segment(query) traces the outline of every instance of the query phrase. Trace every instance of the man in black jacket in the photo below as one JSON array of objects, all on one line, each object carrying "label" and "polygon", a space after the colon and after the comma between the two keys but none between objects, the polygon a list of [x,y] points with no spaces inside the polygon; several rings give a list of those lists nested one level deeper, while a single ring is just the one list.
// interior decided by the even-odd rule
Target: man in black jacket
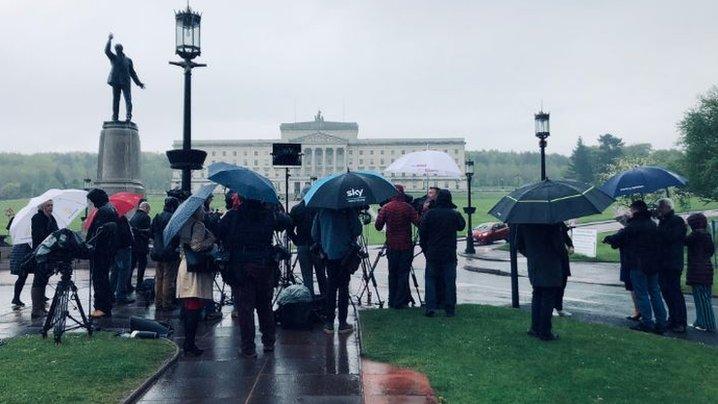
[{"label": "man in black jacket", "polygon": [[97,210],[87,233],[87,241],[94,246],[93,256],[90,260],[90,264],[93,284],[95,291],[95,300],[94,304],[95,310],[91,313],[91,317],[98,318],[111,316],[112,302],[112,291],[109,278],[109,273],[114,261],[116,249],[116,239],[118,215],[114,207],[109,203],[109,199],[104,190],[96,188],[88,192],[87,198]]},{"label": "man in black jacket", "polygon": [[132,217],[130,221],[134,242],[132,248],[132,259],[127,288],[130,293],[133,289],[131,281],[133,271],[137,266],[137,279],[136,286],[139,287],[143,281],[144,277],[144,273],[147,266],[147,258],[151,227],[150,206],[148,202],[144,201],[139,204],[138,209]]},{"label": "man in black jacket", "polygon": [[424,214],[419,225],[420,245],[425,255],[427,264],[425,276],[426,301],[425,306],[425,316],[432,317],[437,307],[437,285],[440,279],[443,280],[444,295],[444,307],[446,315],[450,317],[454,316],[456,301],[457,232],[464,230],[466,223],[462,215],[456,210],[449,190],[443,189],[438,192],[432,208]]},{"label": "man in black jacket", "polygon": [[[40,205],[37,212],[31,219],[31,228],[32,246],[35,250],[49,235],[58,230],[58,226],[56,220],[52,214],[53,210],[53,201],[49,200]],[[35,265],[34,272],[34,276],[31,291],[32,310],[31,314],[31,318],[38,318],[47,314],[45,307],[46,300],[45,293],[46,288],[49,278],[52,274],[52,269],[46,263]]]},{"label": "man in black jacket", "polygon": [[544,341],[556,340],[558,336],[552,333],[552,326],[551,322],[552,312],[562,287],[564,275],[563,258],[566,253],[563,224],[523,224],[517,226],[517,250],[527,258],[529,279],[533,289],[531,306],[532,312],[531,327],[527,333]]},{"label": "man in black jacket", "polygon": [[670,199],[661,199],[658,203],[659,226],[658,224],[661,264],[659,282],[662,293],[668,307],[668,328],[677,333],[686,333],[687,317],[685,300],[681,288],[681,277],[684,266],[684,247],[687,230],[686,222],[674,212],[673,203]]},{"label": "man in black jacket", "polygon": [[172,310],[174,307],[176,287],[176,281],[177,273],[180,261],[179,248],[179,240],[176,236],[169,244],[165,245],[163,238],[163,232],[172,215],[180,203],[178,199],[169,195],[164,201],[164,206],[163,211],[155,216],[151,224],[151,232],[153,240],[153,249],[151,253],[151,258],[157,262],[155,277],[155,306],[157,311],[168,310]]},{"label": "man in black jacket", "polygon": [[[658,281],[659,263],[659,245],[655,242],[660,238],[658,228],[651,218],[646,203],[638,199],[631,204],[631,217],[627,222],[626,226],[613,235],[605,238],[604,242],[609,244],[614,248],[620,248],[623,253],[623,264],[630,268],[630,277],[641,316],[640,323],[630,328],[638,331],[662,333],[666,330],[666,313],[661,294]],[[655,323],[653,318],[655,313]]]},{"label": "man in black jacket", "polygon": [[[311,235],[312,226],[316,213],[313,209],[307,208],[303,199],[300,203],[292,207],[289,214],[292,222],[289,232],[290,238],[297,248],[297,253],[304,286],[308,288],[314,297],[315,294],[313,276],[315,271],[320,295],[325,295],[326,281],[325,267],[323,262],[312,254],[310,250],[314,242]],[[301,191],[301,197],[303,198],[309,190],[308,186]]]}]

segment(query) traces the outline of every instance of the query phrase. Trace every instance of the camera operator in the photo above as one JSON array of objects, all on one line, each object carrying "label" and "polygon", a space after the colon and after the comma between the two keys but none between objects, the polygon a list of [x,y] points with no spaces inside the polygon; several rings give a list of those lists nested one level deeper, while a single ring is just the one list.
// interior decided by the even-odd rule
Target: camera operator
[{"label": "camera operator", "polygon": [[274,351],[275,333],[275,323],[272,308],[272,298],[274,283],[274,269],[277,264],[274,259],[273,237],[275,231],[282,231],[288,227],[289,219],[286,214],[273,211],[259,201],[247,199],[240,202],[222,217],[219,224],[220,238],[224,247],[229,253],[229,283],[239,290],[235,302],[238,306],[238,316],[241,340],[241,353],[248,358],[256,357],[254,312],[256,309],[264,352]]},{"label": "camera operator", "polygon": [[356,254],[356,238],[362,234],[362,227],[356,210],[352,209],[335,210],[329,209],[320,209],[316,216],[312,228],[312,239],[319,244],[326,258],[326,267],[328,282],[326,321],[324,332],[328,334],[333,334],[334,328],[335,311],[338,307],[338,318],[339,322],[338,333],[349,333],[353,331],[353,327],[346,322],[348,314],[349,294],[349,287],[351,272],[357,268],[350,268],[347,261],[351,254]]},{"label": "camera operator", "polygon": [[313,221],[316,215],[315,209],[307,208],[303,199],[310,187],[306,186],[302,191],[300,195],[302,201],[291,208],[290,215],[292,222],[288,235],[297,248],[297,254],[304,286],[308,288],[313,296],[315,296],[313,277],[315,271],[319,288],[319,292],[322,296],[326,296],[326,276],[324,263],[313,254],[311,252],[311,248],[314,243],[311,233]]},{"label": "camera operator", "polygon": [[[49,235],[58,230],[58,226],[56,221],[52,214],[53,208],[53,200],[48,200],[40,205],[37,212],[31,219],[31,230],[32,246],[36,249]],[[52,274],[53,269],[49,267],[46,263],[36,264],[34,270],[34,276],[31,291],[32,310],[31,314],[31,318],[38,318],[48,314],[45,307],[47,299],[45,295],[46,288],[49,278]]]},{"label": "camera operator", "polygon": [[410,295],[409,278],[414,246],[412,239],[412,224],[419,226],[419,216],[416,210],[407,202],[403,185],[394,185],[399,193],[380,209],[375,224],[376,230],[381,231],[386,224],[386,254],[388,262],[389,308],[400,309],[408,306]]},{"label": "camera operator", "polygon": [[118,215],[113,205],[109,203],[109,198],[104,190],[97,188],[88,191],[87,198],[97,210],[87,233],[87,240],[95,247],[90,262],[93,286],[95,290],[95,310],[89,315],[94,318],[110,317],[112,306],[112,292],[109,277],[109,273],[115,258],[116,238]]}]

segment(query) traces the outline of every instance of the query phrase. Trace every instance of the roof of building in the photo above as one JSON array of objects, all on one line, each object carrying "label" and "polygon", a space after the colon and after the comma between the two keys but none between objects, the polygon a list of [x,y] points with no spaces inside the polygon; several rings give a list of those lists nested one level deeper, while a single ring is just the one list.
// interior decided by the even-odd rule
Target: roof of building
[{"label": "roof of building", "polygon": [[353,130],[358,131],[358,124],[355,122],[345,122],[325,121],[320,110],[314,117],[314,120],[305,122],[281,123],[280,126],[280,131],[303,131],[314,130],[318,131],[323,130]]},{"label": "roof of building", "polygon": [[[446,144],[465,144],[465,138],[372,138],[367,139],[357,139],[348,141],[348,145],[364,146],[381,145],[404,145],[408,146]],[[281,139],[229,139],[225,140],[192,140],[193,147],[216,147],[251,146],[271,146],[271,144],[281,142]],[[177,140],[173,142],[173,148],[178,148],[182,146],[182,141]]]}]

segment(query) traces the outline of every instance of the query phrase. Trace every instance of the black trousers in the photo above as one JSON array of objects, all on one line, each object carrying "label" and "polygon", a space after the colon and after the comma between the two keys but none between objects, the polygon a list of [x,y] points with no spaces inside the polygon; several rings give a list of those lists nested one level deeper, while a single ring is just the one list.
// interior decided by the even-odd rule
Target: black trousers
[{"label": "black trousers", "polygon": [[389,291],[388,304],[390,308],[400,308],[409,304],[410,298],[410,292],[409,279],[411,263],[413,256],[413,250],[407,250],[404,251],[387,249],[388,271],[388,283]]},{"label": "black trousers", "polygon": [[95,295],[94,298],[94,308],[102,311],[108,314],[111,313],[113,292],[110,283],[109,276],[114,256],[99,256],[92,259],[90,263],[92,272],[92,281]]},{"label": "black trousers", "polygon": [[326,302],[327,306],[327,323],[334,325],[335,311],[338,309],[338,319],[340,325],[346,324],[348,314],[350,274],[348,270],[341,265],[341,259],[336,260],[327,260],[326,265],[326,269],[328,281],[328,289]]},{"label": "black trousers", "polygon": [[560,287],[533,287],[531,314],[532,314],[531,326],[531,330],[539,336],[548,336],[551,332],[552,326],[551,322],[552,318],[552,314],[556,299],[561,289]]},{"label": "black trousers", "polygon": [[678,326],[687,327],[687,320],[686,303],[681,288],[681,271],[673,272],[663,272],[659,274],[659,283],[663,297],[668,308],[668,327]]},{"label": "black trousers", "polygon": [[114,120],[118,120],[119,110],[119,103],[121,92],[124,97],[126,109],[126,116],[129,121],[132,116],[131,84],[125,86],[112,86],[113,92],[113,99],[112,108],[113,112],[112,119]]},{"label": "black trousers", "polygon": [[564,274],[563,278],[562,285],[557,295],[554,307],[556,310],[561,311],[563,310],[563,300],[567,284],[568,276]]},{"label": "black trousers", "polygon": [[128,278],[128,286],[131,286],[131,282],[132,274],[135,268],[137,268],[137,278],[136,287],[140,286],[144,278],[144,274],[147,266],[147,251],[137,251],[133,248],[131,264],[130,271]]},{"label": "black trousers", "polygon": [[270,266],[249,263],[242,266],[242,279],[237,287],[239,294],[233,298],[238,299],[237,306],[241,340],[241,350],[245,353],[255,352],[255,337],[256,331],[254,319],[254,313],[256,309],[263,346],[268,347],[274,345],[276,328],[272,308],[273,280],[273,272]]}]

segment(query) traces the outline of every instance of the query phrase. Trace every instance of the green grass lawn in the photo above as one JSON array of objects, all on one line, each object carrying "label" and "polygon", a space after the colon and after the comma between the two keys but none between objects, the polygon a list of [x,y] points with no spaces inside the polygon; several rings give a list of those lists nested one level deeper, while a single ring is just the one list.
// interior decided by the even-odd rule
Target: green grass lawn
[{"label": "green grass lawn", "polygon": [[101,332],[89,337],[85,334],[72,334],[63,336],[63,344],[55,345],[52,339],[45,340],[37,335],[13,338],[0,345],[0,402],[6,403],[117,402],[126,396],[150,376],[174,353],[175,347],[165,340],[141,340],[120,338],[106,332]]},{"label": "green grass lawn", "polygon": [[616,327],[582,323],[568,319],[554,319],[554,326],[561,339],[547,344],[525,335],[530,321],[528,312],[506,308],[475,305],[460,305],[455,318],[440,317],[431,319],[422,316],[419,309],[400,310],[365,310],[361,312],[363,355],[371,359],[417,370],[426,373],[438,396],[450,403],[504,402],[509,403],[660,402],[718,402],[718,386],[714,376],[718,374],[717,349],[696,343],[635,332]]}]

